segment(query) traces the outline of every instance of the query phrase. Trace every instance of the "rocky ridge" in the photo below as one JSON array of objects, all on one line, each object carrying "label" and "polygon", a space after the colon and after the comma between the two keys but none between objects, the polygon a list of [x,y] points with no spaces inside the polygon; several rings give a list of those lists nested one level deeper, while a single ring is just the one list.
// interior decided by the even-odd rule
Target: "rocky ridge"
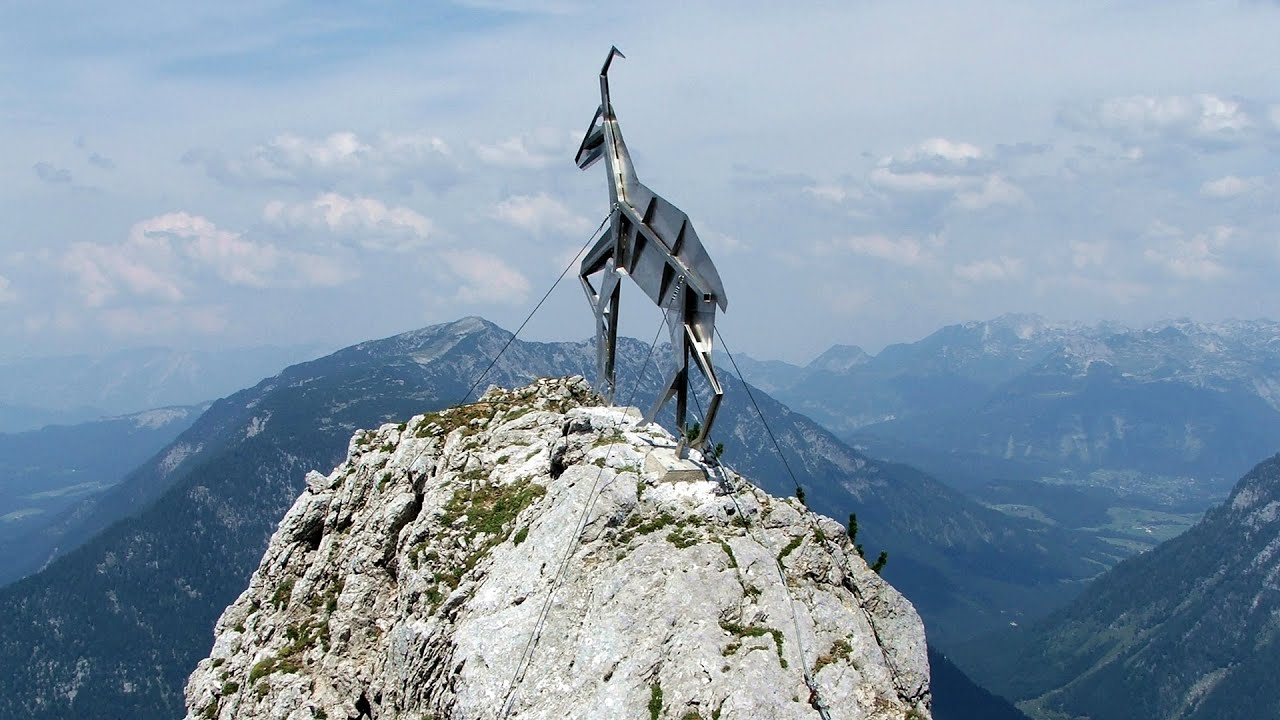
[{"label": "rocky ridge", "polygon": [[929,718],[930,693],[923,625],[911,604],[865,565],[837,523],[810,512],[795,500],[773,498],[730,471],[691,472],[674,459],[674,438],[656,426],[640,426],[633,410],[602,408],[584,379],[543,380],[516,391],[492,389],[478,403],[355,434],[346,460],[330,476],[310,473],[305,490],[282,521],[247,589],[218,620],[212,652],[191,675],[185,695],[190,719],[202,718],[704,718],[819,718],[804,677],[810,671],[833,718]]}]

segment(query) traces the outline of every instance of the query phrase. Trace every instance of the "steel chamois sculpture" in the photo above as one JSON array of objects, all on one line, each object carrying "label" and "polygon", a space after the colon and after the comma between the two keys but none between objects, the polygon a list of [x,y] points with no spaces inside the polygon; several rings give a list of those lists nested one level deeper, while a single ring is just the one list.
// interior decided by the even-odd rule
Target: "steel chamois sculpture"
[{"label": "steel chamois sculpture", "polygon": [[638,180],[611,104],[607,74],[614,56],[625,57],[614,46],[609,53],[599,75],[601,103],[576,154],[576,163],[584,171],[603,157],[606,162],[611,208],[608,229],[586,254],[578,274],[596,318],[597,358],[600,390],[613,403],[616,389],[616,348],[622,278],[629,276],[662,311],[668,326],[675,365],[662,392],[644,419],[651,422],[673,395],[676,399],[676,422],[682,436],[687,433],[690,358],[706,380],[712,392],[700,429],[689,445],[704,449],[724,394],[711,360],[716,312],[727,308],[727,300],[717,269],[699,239],[687,215]]}]

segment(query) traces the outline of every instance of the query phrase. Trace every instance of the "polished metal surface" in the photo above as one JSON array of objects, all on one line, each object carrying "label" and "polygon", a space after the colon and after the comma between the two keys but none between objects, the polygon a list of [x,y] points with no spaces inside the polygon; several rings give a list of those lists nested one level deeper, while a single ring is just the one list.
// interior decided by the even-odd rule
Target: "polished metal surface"
[{"label": "polished metal surface", "polygon": [[664,313],[670,336],[675,365],[663,391],[645,418],[650,422],[673,396],[676,400],[676,422],[682,434],[687,431],[690,358],[713,392],[699,434],[689,442],[693,447],[704,448],[724,394],[711,361],[716,311],[727,309],[727,299],[717,270],[686,214],[638,181],[609,96],[608,72],[614,57],[625,57],[615,47],[611,49],[599,76],[601,101],[577,153],[576,162],[584,171],[604,157],[612,210],[608,229],[585,256],[578,274],[596,318],[597,359],[601,392],[612,402],[616,391],[615,357],[622,278],[629,276]]}]

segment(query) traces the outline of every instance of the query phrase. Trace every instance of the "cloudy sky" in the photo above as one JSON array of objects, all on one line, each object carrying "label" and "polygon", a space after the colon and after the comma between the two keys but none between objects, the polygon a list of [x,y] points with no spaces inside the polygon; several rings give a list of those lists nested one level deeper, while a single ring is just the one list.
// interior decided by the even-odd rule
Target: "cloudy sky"
[{"label": "cloudy sky", "polygon": [[[580,173],[571,158],[598,101],[596,74],[611,43],[628,54],[612,71],[614,102],[641,179],[690,214],[720,268],[730,305],[721,325],[732,345],[758,356],[804,361],[837,341],[870,348],[919,337],[946,323],[1031,311],[1059,320],[1141,323],[1181,315],[1205,320],[1280,316],[1280,4],[1262,1],[894,2],[649,4],[614,14],[572,0],[409,3],[371,0],[92,4],[52,0],[0,3],[0,357],[161,345],[184,348],[321,342],[332,347],[477,313],[514,329],[608,210],[603,165]],[[583,339],[592,331],[589,312],[576,283],[564,282],[527,331],[532,339]],[[634,290],[623,332],[651,338],[659,317]]]}]

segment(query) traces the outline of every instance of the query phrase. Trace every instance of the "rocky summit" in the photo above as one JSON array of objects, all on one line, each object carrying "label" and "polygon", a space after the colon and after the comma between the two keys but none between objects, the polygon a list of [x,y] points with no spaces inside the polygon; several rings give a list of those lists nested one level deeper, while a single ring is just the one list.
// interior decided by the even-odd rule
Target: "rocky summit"
[{"label": "rocky summit", "polygon": [[188,718],[593,718],[754,719],[829,718],[930,718],[929,673],[923,626],[913,606],[867,566],[836,522],[809,512],[798,500],[774,498],[694,450],[679,460],[674,437],[655,425],[642,424],[635,410],[603,407],[583,378],[542,380],[514,391],[491,388],[480,402],[355,434],[346,461],[327,477],[311,472],[302,494],[281,522],[248,586],[217,622],[212,652],[191,675],[186,691]]}]

